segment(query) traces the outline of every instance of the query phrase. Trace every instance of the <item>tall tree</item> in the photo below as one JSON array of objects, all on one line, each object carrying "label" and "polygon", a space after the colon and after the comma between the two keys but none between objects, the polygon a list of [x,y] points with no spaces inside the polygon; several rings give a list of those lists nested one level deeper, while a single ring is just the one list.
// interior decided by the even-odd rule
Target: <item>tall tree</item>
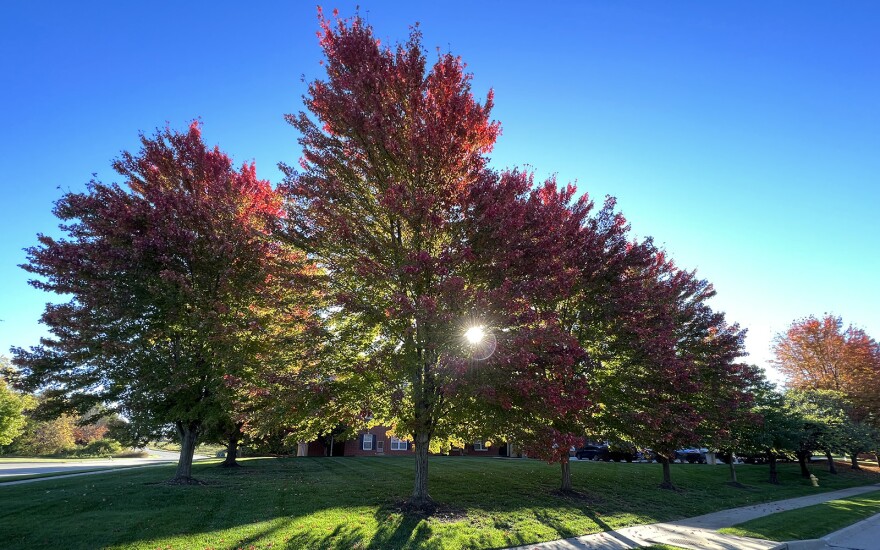
[{"label": "tall tree", "polygon": [[282,200],[267,181],[257,179],[253,163],[235,169],[229,156],[204,144],[199,124],[194,122],[187,132],[159,131],[152,137],[141,135],[141,150],[136,155],[125,151],[112,167],[124,178],[124,186],[91,181],[85,192],[65,194],[54,206],[66,239],[39,235],[40,245],[27,250],[29,262],[21,267],[37,276],[31,285],[70,298],[66,303],[48,305],[42,319],[53,335],[29,351],[16,348],[14,361],[22,370],[29,387],[44,387],[44,413],[73,409],[83,412],[99,403],[127,418],[133,435],[144,439],[171,424],[178,431],[182,447],[175,482],[190,483],[192,459],[197,440],[209,425],[234,415],[225,376],[256,368],[273,353],[277,324],[309,313],[298,301],[310,293],[298,284],[312,269],[303,256],[274,238],[282,215]]},{"label": "tall tree", "polygon": [[552,179],[534,188],[531,177],[519,172],[503,173],[495,190],[476,187],[471,195],[478,198],[472,209],[474,215],[468,226],[471,247],[477,259],[472,273],[471,284],[478,285],[489,303],[481,308],[504,330],[498,351],[480,368],[467,374],[476,383],[479,424],[519,444],[531,455],[562,466],[561,491],[572,490],[568,449],[583,440],[583,433],[593,412],[588,381],[590,362],[575,334],[577,321],[570,310],[577,307],[578,298],[589,286],[581,275],[584,263],[597,264],[604,260],[610,233],[618,226],[611,199],[598,213],[592,214],[594,205],[585,194],[576,200],[574,186],[558,188]]},{"label": "tall tree", "polygon": [[753,446],[757,434],[763,427],[764,419],[757,407],[758,398],[772,390],[759,368],[753,365],[733,364],[731,369],[721,369],[706,382],[705,403],[701,408],[705,411],[705,421],[700,430],[701,440],[708,446],[712,446],[729,457],[730,484],[740,486],[737,477],[735,455],[738,451],[744,451]]},{"label": "tall tree", "polygon": [[[564,239],[554,232],[562,225],[577,232],[583,223],[581,210],[567,208],[574,189],[558,190],[554,181],[533,190],[530,176],[520,172],[494,173],[485,167],[500,126],[490,120],[492,92],[482,104],[474,99],[461,59],[444,53],[429,67],[417,27],[406,43],[383,48],[361,18],[328,20],[320,16],[320,38],[325,56],[326,79],[312,82],[305,101],[308,112],[287,118],[300,131],[303,154],[298,171],[287,166],[289,237],[327,271],[330,291],[326,325],[339,357],[322,366],[329,374],[315,383],[316,403],[350,426],[360,423],[386,424],[399,436],[410,435],[415,447],[416,471],[410,505],[421,509],[433,505],[428,490],[428,450],[439,442],[470,433],[469,415],[491,396],[474,393],[480,371],[509,367],[523,383],[530,369],[511,367],[527,365],[546,371],[551,364],[563,365],[573,378],[576,374],[562,345],[526,336],[555,333],[555,301],[568,295],[574,276]],[[469,328],[485,333],[478,352],[463,339]]]},{"label": "tall tree", "polygon": [[736,325],[727,325],[723,314],[713,311],[707,302],[715,293],[711,284],[696,277],[694,273],[680,270],[649,242],[642,244],[641,265],[635,264],[629,275],[632,282],[628,315],[623,316],[609,339],[613,358],[595,372],[592,380],[596,390],[596,398],[606,412],[601,419],[602,431],[618,439],[649,446],[656,452],[663,467],[662,488],[673,488],[669,463],[674,459],[676,449],[700,443],[705,436],[707,422],[718,428],[725,416],[717,413],[718,409],[733,410],[748,398],[743,385],[742,366],[735,362],[743,353],[743,331]]}]

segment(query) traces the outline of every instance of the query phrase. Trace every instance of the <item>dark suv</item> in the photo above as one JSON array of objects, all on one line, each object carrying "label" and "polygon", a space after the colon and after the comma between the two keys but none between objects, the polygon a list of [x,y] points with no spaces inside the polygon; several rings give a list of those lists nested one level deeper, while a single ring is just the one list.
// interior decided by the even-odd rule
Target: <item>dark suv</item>
[{"label": "dark suv", "polygon": [[598,456],[603,448],[607,451],[607,446],[601,445],[586,445],[582,447],[577,449],[575,456],[580,460],[596,460],[597,454]]},{"label": "dark suv", "polygon": [[599,460],[607,462],[613,461],[618,462],[622,461],[631,462],[639,460],[638,453],[634,450],[629,450],[621,448],[611,448],[607,445],[586,445],[576,450],[576,457],[580,460]]},{"label": "dark suv", "polygon": [[697,463],[704,464],[707,462],[706,455],[707,449],[689,448],[691,449],[683,449],[675,451],[675,459],[683,463]]}]

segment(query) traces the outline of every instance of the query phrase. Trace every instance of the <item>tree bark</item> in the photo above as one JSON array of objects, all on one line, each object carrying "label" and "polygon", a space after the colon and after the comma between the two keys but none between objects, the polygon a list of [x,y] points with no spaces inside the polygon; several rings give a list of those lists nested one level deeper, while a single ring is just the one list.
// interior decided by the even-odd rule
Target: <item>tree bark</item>
[{"label": "tree bark", "polygon": [[829,473],[834,474],[838,473],[835,465],[833,457],[831,451],[827,450],[826,449],[825,453],[827,461],[829,468]]},{"label": "tree bark", "polygon": [[[429,448],[436,421],[435,412],[440,398],[432,370],[437,360],[436,355],[422,348],[418,353],[418,368],[413,377],[414,427],[412,435],[414,440],[416,465],[413,492],[408,503],[409,508],[414,512],[432,514],[436,506],[428,491],[428,464]],[[424,338],[426,330],[419,324],[418,333]]]},{"label": "tree bark", "polygon": [[561,485],[561,491],[568,492],[573,490],[572,485],[570,465],[570,461],[568,457],[564,457],[561,463],[562,476]]},{"label": "tree bark", "polygon": [[780,484],[779,483],[777,468],[777,462],[776,455],[772,453],[768,453],[769,466],[769,470],[770,474],[769,483],[776,485]]},{"label": "tree bark", "polygon": [[728,461],[730,474],[730,482],[735,484],[738,483],[733,451],[729,452],[730,457]]},{"label": "tree bark", "polygon": [[197,482],[192,476],[192,467],[193,457],[201,425],[195,421],[190,423],[177,422],[176,425],[181,443],[181,450],[175,477],[170,481],[180,484],[192,484]]},{"label": "tree bark", "polygon": [[415,458],[416,462],[414,486],[410,501],[410,506],[415,509],[425,511],[430,510],[433,506],[433,501],[428,492],[428,455],[430,439],[430,435],[426,432],[421,431],[414,434],[415,446]]},{"label": "tree bark", "polygon": [[671,481],[670,462],[668,457],[658,455],[662,466],[663,477],[663,481],[659,487],[663,489],[675,489],[675,488]]},{"label": "tree bark", "polygon": [[858,458],[857,454],[853,453],[854,454],[850,454],[851,460],[851,469],[856,470],[860,470],[861,468],[858,462]]},{"label": "tree bark", "polygon": [[236,460],[238,452],[238,446],[242,435],[241,431],[242,423],[237,423],[234,428],[234,429],[229,435],[227,441],[226,455],[224,460],[220,466],[223,467],[239,467],[240,465]]},{"label": "tree bark", "polygon": [[796,453],[798,460],[802,477],[806,478],[810,478],[810,473],[809,469],[807,465],[807,460],[811,457],[812,453],[808,451],[799,451]]}]

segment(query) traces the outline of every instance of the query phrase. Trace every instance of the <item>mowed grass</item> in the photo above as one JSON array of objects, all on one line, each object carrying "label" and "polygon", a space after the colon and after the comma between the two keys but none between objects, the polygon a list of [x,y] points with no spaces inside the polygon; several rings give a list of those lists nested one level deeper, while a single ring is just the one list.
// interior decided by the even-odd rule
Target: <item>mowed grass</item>
[{"label": "mowed grass", "polygon": [[36,474],[24,474],[18,475],[0,476],[0,486],[5,483],[16,481],[54,477],[77,474],[81,474],[101,471],[111,468],[96,468],[92,469],[73,469],[66,471],[40,473]]},{"label": "mowed grass", "polygon": [[206,484],[199,486],[173,486],[164,482],[173,475],[174,465],[66,479],[51,479],[23,485],[0,487],[0,540],[5,548],[109,548],[178,549],[189,548],[430,549],[496,548],[556,539],[633,525],[682,518],[737,506],[877,482],[878,474],[843,471],[836,477],[814,468],[822,487],[815,488],[799,477],[797,465],[780,466],[781,486],[766,484],[766,466],[742,466],[737,469],[745,489],[727,486],[727,469],[721,466],[673,465],[672,475],[681,492],[657,489],[662,474],[658,464],[573,462],[572,477],[578,496],[558,495],[559,467],[532,460],[451,457],[431,457],[429,490],[441,507],[431,518],[403,515],[398,506],[410,493],[414,467],[412,458],[273,458],[245,460],[241,469],[220,469],[217,460],[195,464],[193,473]]},{"label": "mowed grass", "polygon": [[741,536],[767,539],[777,541],[816,539],[853,524],[880,512],[880,491],[843,499],[835,500],[795,510],[774,514],[739,524],[730,528],[723,528],[720,532]]}]

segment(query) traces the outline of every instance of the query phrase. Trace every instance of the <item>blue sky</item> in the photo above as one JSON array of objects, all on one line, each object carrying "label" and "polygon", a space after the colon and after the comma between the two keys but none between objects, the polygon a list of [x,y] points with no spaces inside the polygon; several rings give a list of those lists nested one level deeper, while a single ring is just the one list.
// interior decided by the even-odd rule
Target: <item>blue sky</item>
[{"label": "blue sky", "polygon": [[[541,178],[554,173],[597,199],[613,194],[638,236],[653,235],[683,267],[695,268],[719,290],[713,305],[749,329],[748,347],[753,363],[766,364],[771,337],[801,316],[831,312],[880,338],[880,243],[880,4],[873,2],[424,2],[361,2],[361,11],[386,43],[405,39],[410,24],[420,21],[426,47],[460,54],[474,74],[474,90],[482,98],[491,86],[497,95],[494,115],[504,129],[492,157],[494,166],[531,166]],[[169,124],[179,129],[201,116],[206,141],[218,144],[238,161],[256,160],[259,176],[279,182],[278,161],[295,162],[299,154],[295,132],[281,116],[300,110],[304,82],[321,75],[314,4],[299,2],[261,2],[256,5],[216,2],[152,2],[139,7],[127,2],[42,3],[18,2],[5,6],[0,28],[0,121],[0,188],[4,201],[0,247],[0,354],[12,345],[33,346],[43,332],[37,322],[44,303],[52,298],[29,287],[19,265],[38,232],[58,234],[50,207],[64,190],[81,190],[94,172],[105,181],[115,181],[108,164],[121,150],[137,148],[137,133]],[[342,2],[323,6],[351,15],[355,4]]]}]

